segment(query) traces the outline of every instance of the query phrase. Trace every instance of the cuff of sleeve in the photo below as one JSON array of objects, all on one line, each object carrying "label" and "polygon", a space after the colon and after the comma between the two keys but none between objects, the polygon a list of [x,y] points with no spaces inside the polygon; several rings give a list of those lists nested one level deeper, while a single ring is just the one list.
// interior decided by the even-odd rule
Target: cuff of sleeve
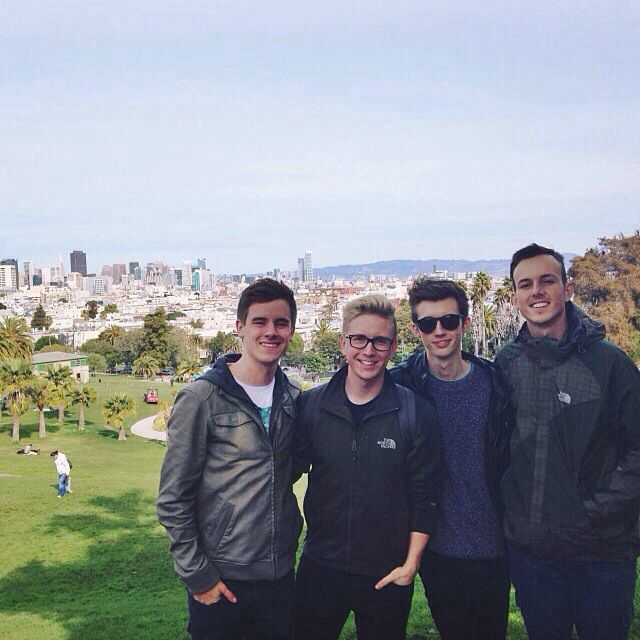
[{"label": "cuff of sleeve", "polygon": [[414,512],[410,518],[410,530],[429,535],[431,535],[434,529],[435,521],[435,511],[430,511],[426,512]]},{"label": "cuff of sleeve", "polygon": [[220,579],[220,575],[213,564],[209,563],[203,570],[194,575],[187,577],[180,577],[191,594],[198,594],[204,592],[212,588]]}]

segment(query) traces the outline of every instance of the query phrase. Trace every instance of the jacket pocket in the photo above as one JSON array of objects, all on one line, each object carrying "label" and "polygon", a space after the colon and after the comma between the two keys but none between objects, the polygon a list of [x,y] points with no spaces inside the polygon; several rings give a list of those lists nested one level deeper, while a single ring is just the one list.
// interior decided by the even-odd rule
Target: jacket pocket
[{"label": "jacket pocket", "polygon": [[237,427],[253,421],[252,417],[242,411],[236,410],[213,414],[216,425],[223,427]]},{"label": "jacket pocket", "polygon": [[205,546],[208,551],[215,552],[222,538],[228,529],[235,509],[234,505],[226,502],[213,522],[207,528],[205,534]]}]

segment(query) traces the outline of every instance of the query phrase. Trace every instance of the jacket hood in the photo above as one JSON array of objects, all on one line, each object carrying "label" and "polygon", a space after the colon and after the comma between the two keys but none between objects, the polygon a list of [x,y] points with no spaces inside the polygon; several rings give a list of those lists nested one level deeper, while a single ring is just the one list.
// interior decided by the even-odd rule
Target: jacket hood
[{"label": "jacket hood", "polygon": [[[238,385],[227,365],[237,362],[240,358],[242,354],[236,353],[224,355],[218,358],[212,368],[199,378],[208,380],[230,395],[241,398],[246,401],[251,402],[245,391]],[[281,392],[286,389],[289,382],[282,369],[278,366],[275,373],[275,381],[274,398],[277,397],[277,392]]]},{"label": "jacket hood", "polygon": [[571,302],[566,302],[567,328],[565,335],[561,341],[546,337],[540,338],[535,338],[530,334],[526,321],[522,326],[516,340],[524,346],[529,356],[538,359],[545,356],[553,360],[561,360],[567,357],[576,350],[582,350],[589,344],[604,339],[606,332],[604,324],[592,319],[583,311]]}]

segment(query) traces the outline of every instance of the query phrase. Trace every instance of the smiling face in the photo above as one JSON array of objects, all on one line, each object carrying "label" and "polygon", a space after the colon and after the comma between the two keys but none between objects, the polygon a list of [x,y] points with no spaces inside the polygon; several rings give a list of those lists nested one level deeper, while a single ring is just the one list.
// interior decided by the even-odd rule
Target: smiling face
[{"label": "smiling face", "polygon": [[[433,333],[422,333],[414,322],[412,325],[412,331],[415,336],[421,339],[426,351],[428,359],[434,358],[447,361],[453,358],[460,358],[462,337],[470,323],[469,317],[464,317],[454,330],[445,330],[439,321]],[[435,301],[425,300],[417,304],[415,310],[418,319],[426,317],[440,317],[450,314],[459,314],[460,312],[456,299],[451,297]]]},{"label": "smiling face", "polygon": [[358,349],[351,346],[349,340],[343,335],[340,339],[341,350],[349,367],[348,376],[357,378],[361,381],[372,382],[383,376],[387,365],[397,349],[397,342],[394,338],[393,326],[390,320],[379,315],[366,313],[355,317],[349,322],[345,335],[361,335],[370,338],[380,337],[387,338],[392,341],[389,351],[377,351],[370,341],[364,349]]},{"label": "smiling face", "polygon": [[572,286],[570,282],[562,283],[561,268],[557,260],[551,255],[540,255],[523,260],[515,267],[513,274],[515,285],[514,300],[523,316],[527,321],[528,329],[532,336],[537,337],[550,336],[560,341],[566,329],[566,314],[565,303],[570,299],[572,292]]},{"label": "smiling face", "polygon": [[244,323],[237,319],[236,323],[237,331],[243,343],[242,357],[261,365],[276,365],[285,350],[292,336],[294,328],[291,319],[289,305],[284,299],[278,299],[270,302],[251,304],[248,310],[247,317]]}]

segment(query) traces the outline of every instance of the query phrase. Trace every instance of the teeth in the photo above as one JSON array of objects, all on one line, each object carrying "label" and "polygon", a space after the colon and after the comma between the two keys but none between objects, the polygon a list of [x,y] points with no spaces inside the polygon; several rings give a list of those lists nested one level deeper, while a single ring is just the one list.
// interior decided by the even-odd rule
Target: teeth
[{"label": "teeth", "polygon": [[546,302],[537,302],[539,303],[535,303],[531,306],[534,308],[539,308],[548,306],[548,303]]}]

